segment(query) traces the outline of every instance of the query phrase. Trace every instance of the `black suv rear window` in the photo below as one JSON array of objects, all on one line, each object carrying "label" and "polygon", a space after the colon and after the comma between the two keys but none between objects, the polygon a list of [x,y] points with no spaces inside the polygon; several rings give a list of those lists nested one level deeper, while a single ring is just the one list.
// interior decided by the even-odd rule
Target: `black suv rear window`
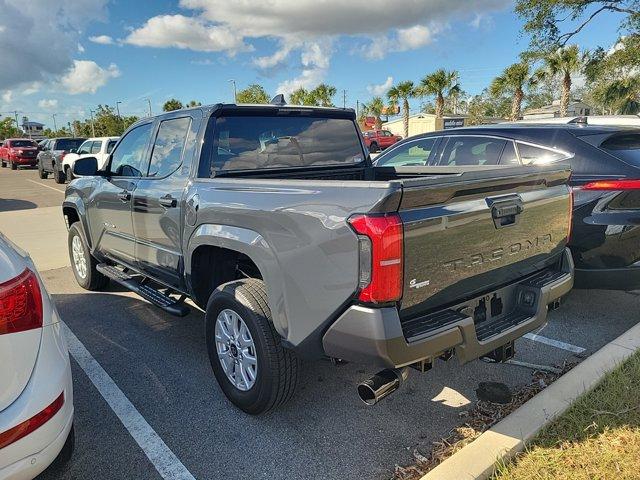
[{"label": "black suv rear window", "polygon": [[601,144],[600,147],[609,153],[629,164],[640,167],[640,133],[626,133],[624,134],[620,134],[610,137]]},{"label": "black suv rear window", "polygon": [[364,157],[359,135],[354,122],[348,119],[307,116],[266,116],[226,115],[216,119],[210,166],[211,176],[217,171],[268,169],[348,165],[360,164]]},{"label": "black suv rear window", "polygon": [[55,146],[55,150],[60,150],[69,151],[72,149],[78,149],[79,147],[85,140],[84,138],[80,138],[76,139],[58,139]]}]

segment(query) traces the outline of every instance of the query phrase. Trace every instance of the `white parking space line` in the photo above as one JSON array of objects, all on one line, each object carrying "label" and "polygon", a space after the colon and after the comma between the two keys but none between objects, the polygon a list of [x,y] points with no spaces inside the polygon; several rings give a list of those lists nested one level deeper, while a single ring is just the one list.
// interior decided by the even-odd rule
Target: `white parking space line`
[{"label": "white parking space line", "polygon": [[557,340],[545,337],[537,334],[531,333],[526,333],[523,337],[527,339],[551,346],[578,354],[584,353],[586,349],[584,348],[567,343]]},{"label": "white parking space line", "polygon": [[65,192],[66,191],[47,185],[30,179],[26,179],[26,181],[51,189],[64,194]]},{"label": "white parking space line", "polygon": [[68,345],[70,353],[83,370],[134,439],[163,478],[169,480],[196,480],[193,476],[146,421],[106,372],[67,326],[63,322],[63,328]]}]

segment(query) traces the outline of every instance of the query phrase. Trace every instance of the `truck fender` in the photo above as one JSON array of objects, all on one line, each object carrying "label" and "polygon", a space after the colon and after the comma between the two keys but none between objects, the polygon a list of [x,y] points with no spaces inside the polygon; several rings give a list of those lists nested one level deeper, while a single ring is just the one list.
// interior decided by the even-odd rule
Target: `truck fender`
[{"label": "truck fender", "polygon": [[195,229],[188,242],[185,257],[185,276],[190,285],[193,252],[200,246],[204,245],[224,248],[242,253],[251,259],[258,268],[263,278],[268,294],[268,302],[272,315],[274,326],[280,335],[286,339],[288,331],[288,321],[286,313],[282,273],[273,250],[263,236],[252,230],[240,227],[216,224],[201,224]]},{"label": "truck fender", "polygon": [[[77,217],[85,238],[90,249],[92,250],[92,242],[86,222],[87,222],[85,205],[80,197],[76,195],[69,195],[63,202],[62,208],[63,210],[63,215],[70,209],[74,211]],[[69,223],[67,226],[68,229],[73,222],[69,218]]]}]

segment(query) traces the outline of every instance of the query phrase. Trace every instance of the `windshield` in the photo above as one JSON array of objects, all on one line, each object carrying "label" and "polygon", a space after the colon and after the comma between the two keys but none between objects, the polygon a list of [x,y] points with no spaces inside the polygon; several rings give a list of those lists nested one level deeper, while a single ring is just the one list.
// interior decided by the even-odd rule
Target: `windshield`
[{"label": "windshield", "polygon": [[302,117],[297,115],[292,117],[268,116],[231,116],[219,117],[216,121],[210,168],[211,173],[222,170],[247,170],[263,168],[289,168],[298,167],[352,165],[359,164],[365,159],[355,124],[351,119],[344,119],[313,117]]},{"label": "windshield", "polygon": [[640,167],[640,134],[636,133],[630,133],[612,136],[602,143],[600,147],[609,153],[625,162],[637,167]]},{"label": "windshield", "polygon": [[28,140],[14,140],[16,141],[11,141],[11,146],[14,147],[37,147],[37,145],[34,141]]},{"label": "windshield", "polygon": [[55,150],[60,150],[69,151],[73,149],[78,149],[81,144],[86,140],[82,138],[77,139],[59,139],[56,143]]}]

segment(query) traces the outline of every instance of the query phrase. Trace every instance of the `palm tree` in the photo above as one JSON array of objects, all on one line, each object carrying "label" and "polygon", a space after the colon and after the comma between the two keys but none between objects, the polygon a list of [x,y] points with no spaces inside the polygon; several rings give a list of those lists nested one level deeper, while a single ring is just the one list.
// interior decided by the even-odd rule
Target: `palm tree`
[{"label": "palm tree", "polygon": [[412,81],[404,81],[393,87],[386,93],[390,101],[396,105],[402,102],[404,133],[405,138],[409,136],[409,98],[414,97],[416,92]]},{"label": "palm tree", "polygon": [[426,76],[422,79],[418,89],[418,93],[423,96],[435,96],[435,114],[437,118],[442,118],[444,114],[445,97],[454,96],[461,92],[458,81],[459,75],[457,71],[448,71],[440,69],[435,72]]},{"label": "palm tree", "polygon": [[311,96],[309,91],[302,87],[301,87],[293,91],[289,96],[290,104],[297,105],[313,105],[312,101]]},{"label": "palm tree", "polygon": [[624,78],[615,80],[605,85],[602,90],[601,97],[604,104],[609,105],[616,109],[619,114],[637,114],[640,110],[640,75],[635,75]]},{"label": "palm tree", "polygon": [[323,83],[314,88],[310,93],[316,106],[330,107],[334,106],[332,101],[332,97],[336,94],[337,90],[334,86]]},{"label": "palm tree", "polygon": [[362,116],[373,116],[375,119],[375,123],[376,129],[380,129],[382,125],[382,121],[381,116],[385,108],[383,99],[380,97],[374,97],[370,102],[363,105],[361,110]]},{"label": "palm tree", "polygon": [[177,110],[184,108],[182,102],[174,98],[171,98],[164,103],[163,107],[163,111],[167,112]]},{"label": "palm tree", "polygon": [[560,101],[560,116],[563,117],[567,115],[567,111],[570,100],[572,81],[572,74],[582,71],[586,63],[586,55],[581,53],[577,45],[570,45],[558,49],[543,58],[544,65],[536,74],[540,79],[561,77],[562,83],[562,87]]},{"label": "palm tree", "polygon": [[202,105],[202,103],[198,101],[194,100],[190,100],[187,104],[186,106],[190,108],[200,106]]},{"label": "palm tree", "polygon": [[494,79],[490,87],[491,95],[496,96],[507,94],[513,95],[511,114],[511,120],[518,120],[521,115],[521,109],[524,96],[524,88],[535,84],[535,79],[532,75],[530,69],[529,64],[523,61],[512,65],[506,68],[501,75]]}]

